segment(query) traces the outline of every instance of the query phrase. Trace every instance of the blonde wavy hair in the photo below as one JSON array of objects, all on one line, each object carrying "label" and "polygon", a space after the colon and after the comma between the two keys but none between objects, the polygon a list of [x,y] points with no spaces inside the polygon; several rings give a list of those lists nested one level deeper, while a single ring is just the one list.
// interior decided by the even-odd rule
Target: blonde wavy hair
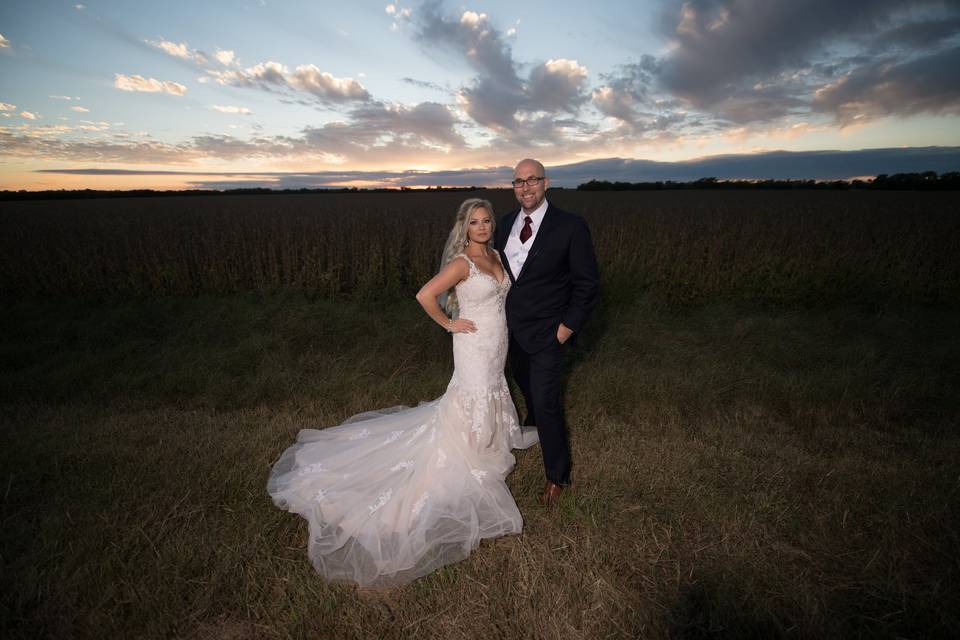
[{"label": "blonde wavy hair", "polygon": [[[491,217],[491,238],[488,244],[492,241],[495,228],[494,208],[488,200],[477,198],[471,198],[464,201],[459,207],[454,225],[450,232],[443,250],[440,268],[444,267],[459,255],[463,253],[467,243],[470,217],[475,209],[484,208],[489,212]],[[459,309],[455,289],[451,287],[440,299],[440,305],[453,317],[457,317]]]}]

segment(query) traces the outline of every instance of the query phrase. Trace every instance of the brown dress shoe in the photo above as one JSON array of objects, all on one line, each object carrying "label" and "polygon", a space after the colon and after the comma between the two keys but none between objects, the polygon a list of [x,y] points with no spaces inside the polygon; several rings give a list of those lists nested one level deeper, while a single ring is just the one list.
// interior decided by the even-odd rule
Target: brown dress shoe
[{"label": "brown dress shoe", "polygon": [[561,485],[556,484],[550,481],[547,481],[544,491],[538,499],[539,503],[544,506],[554,506],[557,502],[561,493],[565,488]]}]

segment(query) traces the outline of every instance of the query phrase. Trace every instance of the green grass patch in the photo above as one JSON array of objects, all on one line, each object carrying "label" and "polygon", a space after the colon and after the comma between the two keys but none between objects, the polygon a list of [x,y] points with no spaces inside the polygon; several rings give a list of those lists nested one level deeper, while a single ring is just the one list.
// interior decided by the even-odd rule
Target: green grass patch
[{"label": "green grass patch", "polygon": [[333,425],[362,410],[433,399],[443,392],[452,369],[448,337],[424,317],[413,298],[348,300],[303,294],[248,294],[117,301],[62,299],[9,300],[0,322],[0,518],[0,632],[4,637],[83,638],[322,638],[949,637],[960,627],[959,583],[960,347],[958,311],[922,307],[779,309],[721,303],[670,310],[652,297],[606,296],[571,359],[565,402],[575,458],[574,485],[554,512],[535,504],[543,473],[537,449],[521,452],[509,483],[526,521],[523,535],[484,543],[470,558],[399,589],[374,593],[322,582],[307,562],[305,523],[273,507],[264,489],[271,464],[301,428]]}]

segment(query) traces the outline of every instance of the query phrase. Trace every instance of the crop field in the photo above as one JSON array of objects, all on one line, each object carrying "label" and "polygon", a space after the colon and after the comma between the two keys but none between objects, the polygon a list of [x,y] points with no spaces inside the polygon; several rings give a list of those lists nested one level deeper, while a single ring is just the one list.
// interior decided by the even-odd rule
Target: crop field
[{"label": "crop field", "polygon": [[[44,201],[5,203],[0,219],[0,293],[151,296],[252,291],[299,290],[330,299],[344,293],[378,296],[411,293],[433,274],[456,207],[466,197],[486,197],[503,213],[516,204],[510,191],[498,190],[467,193],[358,193]],[[623,291],[652,293],[675,305],[723,299],[812,304],[853,300],[960,303],[960,221],[958,192],[626,192],[606,193],[551,190],[549,199],[560,207],[583,214],[590,224],[604,277]]]},{"label": "crop field", "polygon": [[449,337],[425,316],[412,295],[434,272],[457,205],[466,197],[488,197],[502,213],[513,204],[509,191],[187,196],[0,203],[0,635],[4,638],[532,638],[956,638],[960,619],[960,193],[840,191],[588,192],[549,191],[550,202],[587,217],[601,264],[602,296],[569,360],[564,402],[574,455],[573,485],[553,511],[535,502],[543,480],[539,448],[519,452],[508,483],[525,521],[523,534],[484,542],[469,558],[400,588],[373,592],[321,581],[306,559],[307,528],[299,518],[274,507],[265,491],[270,466],[303,428],[332,426],[363,410],[430,400],[443,393],[452,370]]}]

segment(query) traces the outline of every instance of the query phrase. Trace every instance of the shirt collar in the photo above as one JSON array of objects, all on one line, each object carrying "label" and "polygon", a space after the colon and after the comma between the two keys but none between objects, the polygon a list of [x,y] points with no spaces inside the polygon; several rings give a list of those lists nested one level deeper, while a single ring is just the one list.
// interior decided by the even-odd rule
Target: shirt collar
[{"label": "shirt collar", "polygon": [[538,228],[544,217],[549,204],[545,197],[540,206],[530,214],[526,214],[521,206],[518,217],[518,222],[522,223],[525,216],[528,215],[531,217],[533,225]]}]

